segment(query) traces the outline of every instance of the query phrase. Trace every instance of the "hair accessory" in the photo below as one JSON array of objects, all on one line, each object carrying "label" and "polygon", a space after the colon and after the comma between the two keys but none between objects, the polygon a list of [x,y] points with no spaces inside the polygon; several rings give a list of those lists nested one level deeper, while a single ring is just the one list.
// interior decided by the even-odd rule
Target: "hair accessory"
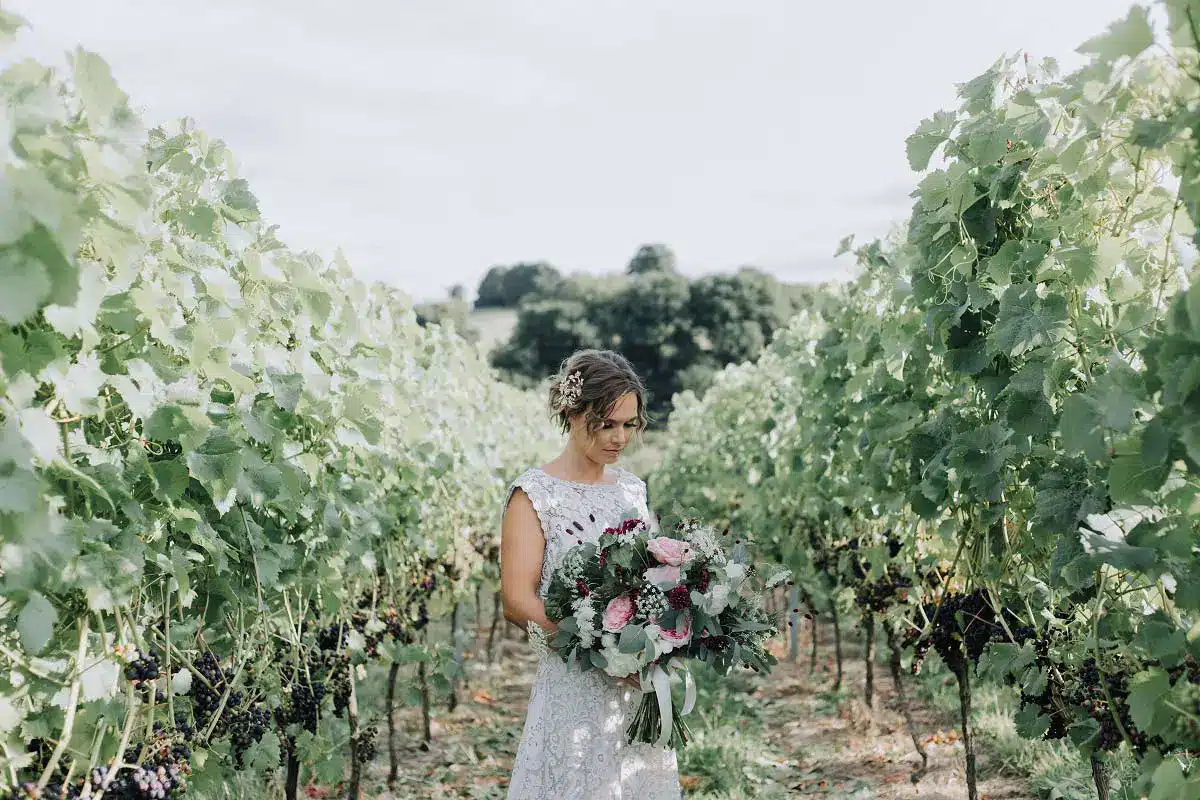
[{"label": "hair accessory", "polygon": [[554,408],[560,412],[570,409],[577,405],[582,395],[583,385],[582,372],[577,370],[564,377],[558,384],[558,397]]}]

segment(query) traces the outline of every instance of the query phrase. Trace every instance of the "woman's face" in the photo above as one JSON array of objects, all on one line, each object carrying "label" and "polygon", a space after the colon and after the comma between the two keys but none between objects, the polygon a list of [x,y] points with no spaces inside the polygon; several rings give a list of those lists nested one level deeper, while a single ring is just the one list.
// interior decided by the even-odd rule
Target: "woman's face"
[{"label": "woman's face", "polygon": [[591,460],[603,464],[611,464],[616,463],[638,427],[638,401],[635,393],[628,393],[619,398],[610,409],[600,428],[589,438],[585,416],[581,413],[572,420],[572,435],[585,451],[585,455]]}]

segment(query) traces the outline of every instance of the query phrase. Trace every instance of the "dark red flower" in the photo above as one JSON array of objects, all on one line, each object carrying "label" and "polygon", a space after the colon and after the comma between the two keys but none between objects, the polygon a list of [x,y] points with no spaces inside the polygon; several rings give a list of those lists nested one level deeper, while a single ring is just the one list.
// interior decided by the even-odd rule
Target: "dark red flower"
[{"label": "dark red flower", "polygon": [[625,520],[620,527],[619,532],[623,534],[632,532],[633,531],[643,524],[640,519],[632,518],[631,519]]},{"label": "dark red flower", "polygon": [[577,592],[578,591],[582,597],[587,597],[590,593],[589,589],[583,579],[578,579],[576,583]]},{"label": "dark red flower", "polygon": [[709,586],[710,576],[707,568],[702,568],[699,583],[697,589],[701,594],[706,593]]},{"label": "dark red flower", "polygon": [[666,597],[671,607],[678,610],[686,609],[689,605],[690,601],[690,594],[687,586],[677,586],[666,593]]}]

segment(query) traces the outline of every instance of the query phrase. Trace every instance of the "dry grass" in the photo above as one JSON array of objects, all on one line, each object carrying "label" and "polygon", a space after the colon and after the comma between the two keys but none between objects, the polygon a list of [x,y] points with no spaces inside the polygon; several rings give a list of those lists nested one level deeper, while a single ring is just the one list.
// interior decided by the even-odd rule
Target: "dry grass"
[{"label": "dry grass", "polygon": [[[809,675],[806,652],[799,663],[782,662],[767,679],[742,673],[727,681],[701,675],[701,706],[689,720],[696,738],[681,755],[681,784],[691,798],[776,798],[797,797],[959,800],[966,797],[962,747],[952,718],[923,704],[914,709],[920,734],[930,755],[930,769],[916,785],[909,778],[919,761],[898,713],[887,668],[877,668],[877,694],[873,709],[868,709],[861,696],[864,667],[854,643],[846,643],[844,693],[832,693],[832,648],[819,650],[817,673]],[[479,649],[468,665],[470,685],[453,715],[437,708],[431,747],[424,749],[419,741],[420,710],[405,707],[398,714],[401,770],[394,790],[386,789],[387,757],[385,726],[381,726],[378,760],[370,767],[363,797],[397,800],[401,798],[504,798],[527,704],[535,663],[518,639],[503,641],[497,665],[487,666]],[[989,800],[1014,800],[1036,796],[1020,778],[1005,775],[982,753],[980,796]],[[821,640],[831,642],[831,631],[822,629]]]}]

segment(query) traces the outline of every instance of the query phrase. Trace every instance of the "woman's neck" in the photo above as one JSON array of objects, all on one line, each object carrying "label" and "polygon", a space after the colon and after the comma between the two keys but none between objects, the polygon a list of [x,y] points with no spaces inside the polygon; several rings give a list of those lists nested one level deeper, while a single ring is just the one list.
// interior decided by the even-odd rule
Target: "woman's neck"
[{"label": "woman's neck", "polygon": [[557,476],[573,482],[590,483],[599,483],[605,481],[605,465],[588,458],[585,454],[568,444],[561,455],[550,464],[561,474]]}]

